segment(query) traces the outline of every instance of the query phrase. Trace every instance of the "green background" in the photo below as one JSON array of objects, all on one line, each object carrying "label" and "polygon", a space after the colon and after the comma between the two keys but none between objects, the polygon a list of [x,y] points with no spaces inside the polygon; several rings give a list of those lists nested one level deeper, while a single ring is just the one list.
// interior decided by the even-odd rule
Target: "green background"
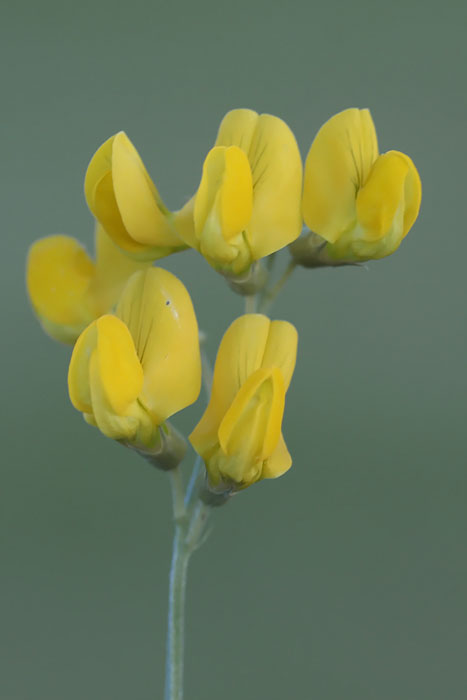
[{"label": "green background", "polygon": [[[97,433],[71,408],[65,388],[69,350],[44,336],[29,307],[24,290],[24,262],[28,245],[37,237],[62,231],[92,245],[92,222],[83,198],[83,174],[93,151],[110,135],[123,128],[138,147],[168,206],[176,207],[197,188],[202,162],[224,113],[234,107],[248,107],[282,116],[294,130],[304,156],[319,126],[334,113],[349,106],[370,107],[377,127],[381,150],[398,149],[411,154],[421,174],[425,194],[419,219],[397,255],[359,269],[298,271],[275,306],[274,315],[295,322],[300,334],[299,359],[286,410],[285,435],[295,463],[285,478],[253,487],[214,514],[210,539],[193,559],[189,577],[186,668],[187,700],[308,700],[464,700],[467,686],[466,409],[466,40],[467,9],[464,2],[358,0],[279,3],[273,0],[143,2],[25,0],[3,8],[2,62],[2,331],[0,693],[1,700],[143,700],[162,697],[167,585],[171,540],[169,489],[166,477]],[[162,264],[182,277],[194,299],[201,327],[208,333],[211,357],[225,328],[241,310],[241,302],[195,252],[169,258]],[[189,431],[202,411],[202,401],[176,418],[177,426]]]}]

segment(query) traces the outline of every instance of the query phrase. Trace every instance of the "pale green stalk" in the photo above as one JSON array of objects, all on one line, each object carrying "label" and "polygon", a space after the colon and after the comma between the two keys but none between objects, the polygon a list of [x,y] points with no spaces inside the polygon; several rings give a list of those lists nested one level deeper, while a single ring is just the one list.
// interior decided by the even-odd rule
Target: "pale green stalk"
[{"label": "pale green stalk", "polygon": [[268,309],[275,300],[296,268],[296,264],[294,260],[291,260],[280,278],[272,288],[264,292],[259,308],[260,313],[266,313]]},{"label": "pale green stalk", "polygon": [[201,346],[201,353],[202,371],[203,385],[207,401],[209,402],[212,387],[213,375],[213,371],[210,363],[206,353],[204,347]]},{"label": "pale green stalk", "polygon": [[183,696],[184,629],[184,615],[186,580],[189,553],[185,543],[186,515],[183,485],[179,466],[169,472],[171,481],[175,530],[169,584],[169,602],[167,639],[165,700],[182,700]]},{"label": "pale green stalk", "polygon": [[169,584],[169,599],[166,665],[165,700],[183,700],[184,637],[185,599],[187,570],[190,557],[193,551],[199,546],[210,508],[198,499],[191,510],[191,516],[186,504],[189,500],[189,494],[185,497],[180,468],[177,467],[169,472],[171,480],[175,529]]},{"label": "pale green stalk", "polygon": [[[175,527],[169,585],[169,599],[166,666],[165,700],[182,700],[183,696],[184,636],[185,596],[187,572],[189,560],[192,553],[201,543],[205,525],[210,508],[197,498],[194,500],[197,485],[202,476],[202,458],[197,455],[185,494],[180,467],[171,470],[169,474],[171,481],[174,523]],[[205,339],[204,335],[201,350],[203,382],[207,402],[211,392],[213,372],[203,346]]]},{"label": "pale green stalk", "polygon": [[256,295],[245,296],[245,313],[255,313],[256,311],[256,302],[257,298]]}]

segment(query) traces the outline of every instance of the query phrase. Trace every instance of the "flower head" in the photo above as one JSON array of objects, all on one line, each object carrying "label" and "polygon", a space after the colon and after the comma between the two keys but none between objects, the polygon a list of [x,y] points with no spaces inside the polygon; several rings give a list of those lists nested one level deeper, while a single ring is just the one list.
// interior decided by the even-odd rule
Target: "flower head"
[{"label": "flower head", "polygon": [[172,215],[165,206],[137,151],[125,133],[120,132],[110,138],[99,148],[90,161],[85,178],[85,195],[90,210],[116,244],[133,258],[141,260],[155,260],[186,247],[175,231]]},{"label": "flower head", "polygon": [[240,275],[246,272],[253,262],[284,247],[299,236],[301,229],[302,162],[295,138],[289,127],[280,118],[246,109],[236,109],[227,113],[221,123],[214,148],[209,152],[204,163],[201,181],[195,198],[187,206],[193,210],[193,228],[180,226],[180,234],[189,245],[199,250],[214,267],[227,274]]},{"label": "flower head", "polygon": [[191,300],[185,287],[172,273],[159,268],[151,268],[145,271],[135,273],[128,282],[120,299],[115,315],[104,315],[92,323],[80,336],[74,348],[69,369],[68,382],[70,398],[75,408],[83,413],[86,420],[99,428],[104,435],[130,444],[144,451],[156,447],[160,436],[158,428],[172,415],[194,402],[200,393],[201,370],[197,323]]},{"label": "flower head", "polygon": [[212,392],[209,404],[202,418],[190,436],[191,443],[205,461],[211,487],[215,490],[236,490],[244,488],[261,479],[278,477],[290,468],[292,461],[281,432],[286,392],[290,383],[296,361],[297,343],[297,332],[293,325],[284,321],[270,321],[266,316],[258,314],[247,314],[234,321],[225,334],[220,345],[215,364]]},{"label": "flower head", "polygon": [[63,235],[54,235],[37,240],[30,248],[27,263],[27,286],[32,305],[45,331],[54,339],[67,343],[74,343],[79,335],[90,322],[112,309],[129,277],[137,270],[145,269],[149,264],[132,261],[118,249],[98,224],[95,231],[96,250],[95,263],[76,239]]},{"label": "flower head", "polygon": [[305,164],[303,211],[305,222],[309,228],[327,242],[326,254],[330,260],[354,262],[387,256],[396,250],[416,220],[421,202],[421,182],[414,164],[408,156],[397,151],[392,151],[379,155],[376,132],[369,110],[365,109],[348,109],[335,115],[322,126],[311,146]]}]

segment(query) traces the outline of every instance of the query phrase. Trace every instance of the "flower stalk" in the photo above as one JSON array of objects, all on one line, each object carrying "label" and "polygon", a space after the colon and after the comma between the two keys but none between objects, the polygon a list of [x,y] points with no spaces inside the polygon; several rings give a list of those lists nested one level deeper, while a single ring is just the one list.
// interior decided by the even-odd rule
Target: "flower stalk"
[{"label": "flower stalk", "polygon": [[259,307],[259,311],[262,313],[266,313],[269,308],[274,302],[293,273],[297,265],[297,263],[292,258],[289,262],[281,277],[274,286],[264,292]]},{"label": "flower stalk", "polygon": [[199,472],[199,459],[194,464],[193,473],[185,495],[180,467],[173,468],[169,473],[171,483],[174,521],[175,526],[169,582],[169,593],[165,687],[164,700],[183,700],[183,695],[185,612],[186,585],[188,565],[191,555],[199,546],[202,542],[210,507],[197,498],[192,506],[190,502]]},{"label": "flower stalk", "polygon": [[183,483],[180,467],[178,466],[169,472],[172,493],[173,513],[175,528],[169,583],[168,626],[167,635],[166,670],[165,700],[181,700],[183,695],[184,628],[185,595],[186,585],[186,578],[189,554],[187,548],[184,544],[184,537],[186,513]]},{"label": "flower stalk", "polygon": [[187,569],[189,560],[190,551],[185,541],[186,527],[183,522],[178,521],[175,526],[172,559],[169,582],[169,600],[166,663],[166,671],[165,700],[182,700],[183,696],[184,635],[185,599]]}]

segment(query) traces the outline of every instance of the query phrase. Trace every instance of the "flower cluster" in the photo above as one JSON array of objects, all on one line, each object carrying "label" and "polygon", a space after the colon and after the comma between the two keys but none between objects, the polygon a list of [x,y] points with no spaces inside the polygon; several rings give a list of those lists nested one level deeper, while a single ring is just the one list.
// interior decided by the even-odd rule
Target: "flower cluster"
[{"label": "flower cluster", "polygon": [[[304,168],[294,135],[283,119],[246,109],[235,109],[223,118],[213,147],[206,155],[195,194],[176,211],[168,210],[136,149],[123,131],[109,138],[92,157],[85,176],[85,198],[96,223],[96,257],[94,262],[76,240],[62,234],[38,240],[30,249],[27,267],[27,284],[32,305],[45,331],[55,339],[74,345],[69,368],[69,394],[74,407],[106,436],[130,446],[164,468],[171,468],[184,453],[183,441],[167,419],[197,400],[201,385],[201,364],[198,326],[190,296],[179,278],[152,263],[166,256],[193,248],[240,293],[265,300],[272,296],[267,287],[269,266],[261,266],[261,260],[286,247],[291,255],[291,265],[315,266],[351,264],[384,257],[394,252],[417,219],[421,198],[420,176],[408,155],[395,151],[379,154],[375,128],[368,110],[349,109],[337,114],[322,126],[310,147]],[[208,407],[188,439],[205,463],[210,492],[231,494],[265,478],[275,478],[289,469],[292,461],[281,432],[285,395],[293,374],[297,350],[297,331],[288,321],[272,321],[262,312],[242,315],[227,329],[219,348]]]}]

